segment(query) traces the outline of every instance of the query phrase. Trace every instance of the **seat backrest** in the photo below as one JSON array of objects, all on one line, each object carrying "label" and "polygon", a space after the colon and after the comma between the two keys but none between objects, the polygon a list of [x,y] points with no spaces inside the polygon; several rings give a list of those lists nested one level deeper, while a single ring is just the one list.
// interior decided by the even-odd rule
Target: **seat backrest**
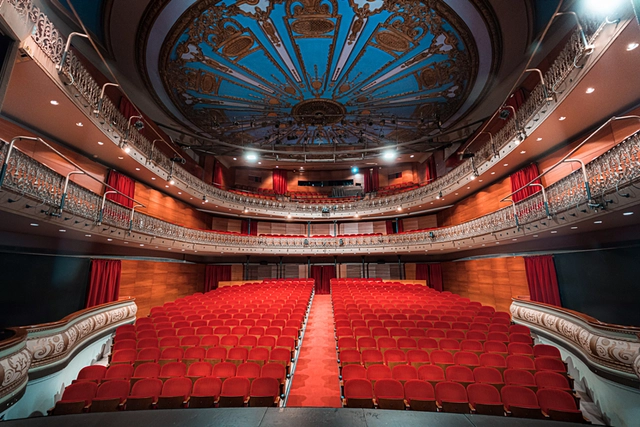
[{"label": "seat backrest", "polygon": [[250,383],[249,379],[241,377],[232,377],[224,381],[222,385],[221,396],[234,397],[242,396],[244,398],[248,397],[250,392]]},{"label": "seat backrest", "polygon": [[370,381],[366,379],[352,379],[345,382],[344,387],[344,395],[346,399],[351,398],[366,399],[373,398],[373,389]]},{"label": "seat backrest", "polygon": [[189,347],[191,348],[187,348],[184,354],[184,358],[187,359],[204,359],[206,354],[206,350],[204,348],[200,347]]},{"label": "seat backrest", "polygon": [[117,364],[109,367],[107,370],[104,379],[120,379],[129,380],[133,374],[134,370],[133,365],[127,364]]},{"label": "seat backrest", "polygon": [[235,376],[236,372],[236,365],[232,363],[228,362],[222,362],[214,365],[212,375],[219,378],[230,378]]},{"label": "seat backrest", "polygon": [[428,382],[420,380],[408,380],[404,385],[405,397],[410,400],[418,400],[431,401],[435,399],[435,393],[432,385]]},{"label": "seat backrest", "polygon": [[71,384],[65,388],[62,397],[61,401],[73,401],[90,400],[95,397],[99,385],[95,382],[89,381],[85,381]]},{"label": "seat backrest", "polygon": [[443,382],[438,382],[435,387],[435,392],[436,400],[440,402],[445,401],[449,401],[464,402],[468,401],[468,399],[465,387],[460,384],[456,382],[445,381]]},{"label": "seat backrest", "polygon": [[[343,367],[342,370],[342,377],[343,381],[355,378],[367,378],[367,370],[363,366],[355,364],[351,364]],[[374,366],[385,366],[383,365],[371,365]]]},{"label": "seat backrest", "polygon": [[504,367],[506,367],[506,362],[504,357],[500,354],[485,353],[480,355],[480,362],[481,366]]},{"label": "seat backrest", "polygon": [[261,369],[260,365],[256,363],[252,362],[246,362],[239,365],[236,372],[236,376],[250,378],[256,378],[260,377]]},{"label": "seat backrest", "polygon": [[92,366],[87,366],[81,369],[77,377],[78,380],[100,380],[104,377],[106,373],[107,367],[102,365],[90,365]]},{"label": "seat backrest", "polygon": [[402,362],[406,361],[406,355],[404,351],[397,349],[389,349],[391,350],[387,350],[384,354],[384,360],[387,362]]},{"label": "seat backrest", "polygon": [[430,355],[430,356],[432,363],[437,364],[453,364],[453,356],[450,352],[443,350],[434,350]]},{"label": "seat backrest", "polygon": [[409,350],[407,353],[407,360],[409,363],[416,362],[429,362],[429,355],[426,351],[422,350]]},{"label": "seat backrest", "polygon": [[170,378],[165,381],[162,390],[161,395],[166,397],[173,396],[189,396],[191,392],[193,382],[189,378],[179,377],[175,378]]},{"label": "seat backrest", "polygon": [[276,363],[267,363],[262,367],[261,372],[261,377],[268,377],[275,378],[279,380],[283,380],[286,375],[286,369],[283,365]]},{"label": "seat backrest", "polygon": [[160,379],[152,378],[147,378],[136,382],[133,386],[131,390],[130,396],[135,397],[156,397],[160,395],[163,387],[163,383]]},{"label": "seat backrest", "polygon": [[[553,346],[549,345],[542,344],[538,344],[533,347],[533,353],[535,358],[544,356],[549,357],[553,357],[561,359],[561,355],[559,349]],[[518,324],[513,326],[519,326]]]},{"label": "seat backrest", "polygon": [[507,385],[502,388],[501,393],[502,400],[508,410],[510,406],[538,407],[536,393],[529,388],[520,386],[511,386]]},{"label": "seat backrest", "polygon": [[506,364],[509,369],[520,369],[535,370],[536,368],[532,359],[526,356],[516,355],[509,355],[506,359]]},{"label": "seat backrest", "polygon": [[397,365],[392,368],[392,377],[397,380],[401,380],[404,381],[412,379],[418,379],[417,369],[410,365]]},{"label": "seat backrest", "polygon": [[382,379],[377,381],[374,385],[374,393],[377,398],[387,398],[404,399],[404,389],[402,384],[398,380],[394,379]]},{"label": "seat backrest", "polygon": [[574,397],[570,394],[562,390],[550,389],[540,389],[537,393],[537,397],[539,405],[544,412],[548,413],[549,410],[570,411],[575,411],[578,409]]},{"label": "seat backrest", "polygon": [[446,368],[445,375],[447,381],[468,382],[474,382],[473,372],[468,367],[464,366],[459,366],[453,365],[455,366],[449,366]]},{"label": "seat backrest", "polygon": [[203,377],[205,378],[200,378],[194,383],[192,393],[193,396],[211,396],[218,397],[220,394],[222,386],[222,382],[219,378],[213,377]]},{"label": "seat backrest", "polygon": [[441,367],[434,365],[422,365],[418,370],[418,375],[419,379],[427,381],[445,381],[445,375],[443,370]]},{"label": "seat backrest", "polygon": [[566,368],[562,360],[552,357],[541,356],[535,359],[535,369],[542,371],[546,370],[550,371],[559,372],[566,372]]},{"label": "seat backrest", "polygon": [[235,347],[230,349],[229,350],[227,356],[227,360],[240,360],[244,361],[247,360],[248,356],[248,351],[246,348],[242,347]]},{"label": "seat backrest", "polygon": [[470,384],[467,388],[467,392],[470,403],[475,405],[476,403],[485,404],[502,404],[500,393],[498,391],[495,387],[487,384],[476,383],[474,384]]},{"label": "seat backrest", "polygon": [[129,395],[130,387],[130,382],[127,380],[113,380],[111,381],[107,381],[101,384],[98,389],[96,395],[97,398],[125,398]]},{"label": "seat backrest", "polygon": [[511,355],[533,355],[533,348],[528,344],[521,343],[515,342],[513,342],[508,344],[508,353]]},{"label": "seat backrest", "polygon": [[124,349],[122,350],[118,350],[113,352],[111,363],[128,362],[133,362],[137,355],[136,349]]},{"label": "seat backrest", "polygon": [[144,363],[138,366],[137,366],[133,375],[134,377],[139,378],[158,378],[161,369],[159,363]]},{"label": "seat backrest", "polygon": [[478,356],[474,353],[469,352],[465,351],[459,351],[454,354],[454,363],[461,365],[479,366],[479,360]]},{"label": "seat backrest", "polygon": [[551,371],[540,371],[536,372],[534,377],[536,385],[540,388],[554,388],[559,389],[566,390],[570,389],[569,383],[567,378],[563,375],[559,373]]},{"label": "seat backrest", "polygon": [[365,362],[382,362],[383,360],[382,353],[378,350],[372,349],[362,350],[362,361]]},{"label": "seat backrest", "polygon": [[159,377],[180,377],[186,375],[187,368],[185,363],[180,362],[171,362],[162,366]]},{"label": "seat backrest", "polygon": [[170,348],[165,348],[162,352],[160,356],[160,359],[165,360],[182,359],[184,355],[184,350],[180,347],[168,347]]},{"label": "seat backrest", "polygon": [[279,395],[279,383],[276,379],[268,377],[260,377],[262,378],[256,378],[251,384],[250,396],[254,397],[275,397]]},{"label": "seat backrest", "polygon": [[188,367],[187,376],[198,377],[203,377],[211,375],[212,369],[212,365],[208,362],[195,362]]},{"label": "seat backrest", "polygon": [[497,384],[503,383],[503,378],[501,373],[497,369],[490,367],[484,367],[476,367],[473,371],[474,379],[476,383]]},{"label": "seat backrest", "polygon": [[373,381],[392,378],[392,371],[388,366],[384,365],[370,365],[366,370],[366,376],[368,380]]}]

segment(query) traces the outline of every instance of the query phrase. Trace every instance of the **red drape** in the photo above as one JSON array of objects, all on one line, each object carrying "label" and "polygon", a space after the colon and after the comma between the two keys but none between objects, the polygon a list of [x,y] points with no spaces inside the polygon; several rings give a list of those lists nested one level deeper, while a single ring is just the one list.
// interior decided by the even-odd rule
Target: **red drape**
[{"label": "red drape", "polygon": [[428,281],[428,264],[416,264],[416,280],[423,280]]},{"label": "red drape", "polygon": [[204,292],[211,291],[217,289],[219,281],[231,281],[231,265],[207,265],[205,271],[205,277]]},{"label": "red drape", "polygon": [[335,266],[331,265],[325,266],[311,266],[310,277],[315,280],[315,294],[330,294],[330,280],[336,277],[336,273]]},{"label": "red drape", "polygon": [[273,183],[273,189],[276,194],[281,195],[286,194],[288,190],[287,185],[287,170],[274,169],[272,173]]},{"label": "red drape", "polygon": [[[512,193],[530,182],[539,175],[537,164],[533,163],[516,172],[510,176]],[[513,202],[518,202],[542,190],[537,186],[529,186],[512,195]],[[539,179],[534,182],[540,183]]]},{"label": "red drape", "polygon": [[[132,179],[114,170],[109,170],[107,178],[107,184],[129,197],[132,199],[128,199],[121,194],[108,194],[107,199],[114,201],[114,202],[129,208],[133,208],[133,199],[135,195],[135,181]],[[106,188],[105,191],[111,191],[111,188]]]},{"label": "red drape", "polygon": [[213,176],[213,185],[217,187],[223,187],[224,185],[223,165],[217,160],[216,160],[214,165]]},{"label": "red drape", "polygon": [[431,183],[431,182],[436,180],[437,178],[437,173],[435,159],[435,155],[430,156],[425,163],[426,170],[425,171],[425,184]]},{"label": "red drape", "polygon": [[530,294],[531,301],[541,302],[557,306],[561,306],[561,302],[560,297],[556,272],[552,255],[542,255],[544,256],[525,257],[525,267]]},{"label": "red drape", "polygon": [[386,220],[385,222],[386,230],[386,234],[388,235],[395,234],[393,228],[393,221],[391,220]]},{"label": "red drape", "polygon": [[404,231],[403,227],[403,223],[402,219],[399,219],[395,222],[397,222],[397,231],[398,233],[402,233]]},{"label": "red drape", "polygon": [[432,264],[428,264],[429,270],[428,286],[438,291],[443,291],[443,280],[441,264],[439,263],[434,263]]},{"label": "red drape", "polygon": [[257,236],[257,221],[251,221],[251,226],[249,230],[249,220],[242,220],[241,223],[241,233],[246,235]]},{"label": "red drape", "polygon": [[364,192],[367,193],[377,191],[379,188],[379,170],[376,168],[370,168],[364,171]]},{"label": "red drape", "polygon": [[90,275],[90,280],[86,306],[88,308],[117,300],[119,296],[119,291],[121,271],[121,260],[109,260],[97,259],[91,260]]}]

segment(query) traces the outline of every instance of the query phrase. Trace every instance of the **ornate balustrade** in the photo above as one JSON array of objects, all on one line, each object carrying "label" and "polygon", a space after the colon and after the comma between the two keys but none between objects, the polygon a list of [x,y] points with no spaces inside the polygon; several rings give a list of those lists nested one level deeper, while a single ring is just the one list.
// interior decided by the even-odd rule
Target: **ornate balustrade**
[{"label": "ornate balustrade", "polygon": [[640,328],[614,325],[601,322],[584,314],[563,308],[531,301],[527,298],[519,297],[513,299],[510,309],[514,322],[526,325],[534,331],[571,347],[574,353],[580,357],[596,372],[607,372],[612,379],[619,378],[637,383],[640,376]]},{"label": "ornate balustrade", "polygon": [[[329,215],[336,218],[392,211],[399,206],[413,206],[435,199],[440,192],[447,194],[460,188],[474,172],[471,161],[467,160],[447,174],[424,186],[400,194],[329,205],[266,200],[229,192],[208,184],[194,176],[178,165],[173,165],[173,178],[179,188],[198,197],[205,195],[217,205],[285,216],[291,214],[306,218]],[[580,33],[576,30],[545,75],[546,88],[540,84],[534,88],[526,102],[519,108],[517,112],[493,138],[493,143],[487,142],[475,152],[475,168],[480,171],[488,169],[501,157],[512,151],[518,144],[511,144],[521,134],[539,125],[541,117],[549,112],[559,101],[548,101],[546,94],[552,89],[572,84],[567,78],[576,68],[576,63],[582,56],[585,48]],[[154,167],[154,172],[169,175],[172,164],[171,160],[154,147],[153,143],[146,139],[134,128],[129,129],[128,118],[123,116],[109,98],[100,99],[101,88],[73,53],[69,51],[61,72],[68,78],[67,86],[77,92],[78,97],[72,97],[93,115],[95,110],[100,112],[95,115],[97,123],[110,138],[121,141],[125,138],[130,147],[146,159],[145,166]],[[32,39],[54,64],[59,64],[62,58],[65,40],[46,15],[29,0],[7,0],[22,16],[35,24]],[[589,44],[598,35],[602,22],[583,18],[583,26]]]},{"label": "ornate balustrade", "polygon": [[8,329],[7,338],[0,341],[0,412],[17,401],[22,395],[29,379],[37,378],[62,369],[71,358],[87,344],[91,343],[94,339],[111,333],[120,325],[133,322],[136,317],[137,307],[132,297],[122,300],[97,306],[76,312],[57,322]]},{"label": "ornate balustrade", "polygon": [[[499,241],[499,233],[510,231],[520,231],[535,222],[547,219],[547,213],[540,193],[535,194],[511,207],[506,207],[497,211],[458,225],[411,233],[350,237],[311,238],[248,236],[225,234],[182,227],[136,211],[130,223],[130,209],[107,200],[102,222],[105,230],[94,226],[99,215],[101,196],[71,182],[65,202],[65,210],[62,217],[76,217],[76,223],[92,227],[92,233],[101,233],[113,229],[193,245],[203,245],[202,251],[241,253],[249,250],[280,251],[284,249],[290,249],[297,253],[339,253],[344,251],[399,250],[406,251],[425,250],[419,245],[449,244],[491,235]],[[636,133],[587,164],[586,171],[592,191],[592,199],[588,199],[581,170],[574,171],[559,181],[547,187],[549,213],[557,225],[559,214],[573,210],[587,213],[594,209],[594,201],[598,210],[605,209],[610,202],[608,195],[615,194],[619,200],[633,200],[630,194],[634,184],[640,177],[640,133]],[[3,189],[37,200],[43,205],[42,212],[55,214],[61,200],[64,177],[17,150],[11,156]],[[7,143],[0,147],[0,161],[4,160],[7,150]],[[514,211],[519,217],[519,228],[516,224]],[[569,216],[577,216],[572,214],[561,218],[567,222]]]}]

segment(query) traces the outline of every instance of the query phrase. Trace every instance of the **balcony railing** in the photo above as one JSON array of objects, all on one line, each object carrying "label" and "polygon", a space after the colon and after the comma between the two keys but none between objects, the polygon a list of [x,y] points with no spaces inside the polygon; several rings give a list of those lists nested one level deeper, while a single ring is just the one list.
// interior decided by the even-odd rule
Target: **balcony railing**
[{"label": "balcony railing", "polygon": [[[117,139],[127,139],[127,143],[147,158],[147,162],[159,167],[168,175],[173,167],[172,177],[183,190],[199,197],[206,195],[214,204],[244,208],[266,213],[283,215],[296,214],[306,216],[327,213],[336,217],[350,216],[356,213],[387,211],[395,210],[399,206],[417,205],[441,192],[445,194],[463,186],[462,181],[475,172],[469,159],[445,175],[426,185],[400,194],[357,201],[327,205],[268,200],[232,193],[208,184],[194,176],[178,165],[173,165],[170,159],[154,147],[154,144],[128,125],[129,118],[124,117],[108,97],[101,99],[101,88],[73,53],[69,51],[61,71],[69,80],[68,85],[76,91],[81,103],[92,112],[99,110],[97,120],[105,133]],[[540,84],[534,88],[526,102],[519,108],[517,112],[493,138],[493,142],[487,142],[475,152],[475,166],[479,169],[497,160],[495,154],[502,150],[506,155],[509,145],[521,132],[517,124],[525,126],[525,131],[533,125],[525,125],[537,121],[555,101],[547,101],[545,88]],[[7,0],[22,16],[35,24],[32,39],[54,64],[60,64],[66,41],[45,14],[29,0]],[[544,76],[548,88],[556,88],[561,86],[576,67],[576,62],[583,54],[585,47],[581,34],[576,30]],[[582,19],[586,40],[591,43],[601,28],[602,21]]]},{"label": "balcony railing", "polygon": [[[380,248],[391,249],[402,246],[409,248],[414,245],[455,242],[516,228],[514,208],[508,207],[461,224],[420,232],[411,232],[403,234],[349,237],[311,238],[249,236],[224,234],[182,227],[136,211],[130,223],[131,210],[107,200],[102,220],[103,225],[155,237],[192,244],[221,247],[237,253],[243,248],[286,249],[301,249],[307,252],[312,252],[325,249],[331,252],[338,252],[348,249],[371,249]],[[555,218],[562,213],[576,209],[588,212],[596,201],[603,210],[610,203],[608,196],[616,192],[621,199],[630,197],[626,189],[640,179],[640,132],[637,132],[587,164],[586,171],[591,189],[591,199],[587,196],[581,170],[574,171],[559,181],[547,187],[549,210],[547,214],[540,192],[514,205],[521,227],[546,218],[548,214]],[[40,201],[43,213],[54,213],[61,200],[65,177],[17,150],[10,157],[3,189]],[[74,216],[89,224],[98,223],[102,196],[71,182],[67,193],[64,216]],[[0,150],[0,162],[4,161],[9,146],[4,142]]]}]

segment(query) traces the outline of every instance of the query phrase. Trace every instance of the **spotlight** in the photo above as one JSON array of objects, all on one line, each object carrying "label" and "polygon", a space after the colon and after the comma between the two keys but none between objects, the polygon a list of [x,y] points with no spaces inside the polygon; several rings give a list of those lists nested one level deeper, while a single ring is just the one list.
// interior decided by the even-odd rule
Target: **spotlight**
[{"label": "spotlight", "polygon": [[168,181],[170,185],[175,185],[175,180],[171,178],[169,178],[169,181]]},{"label": "spotlight", "polygon": [[257,160],[258,158],[257,154],[252,152],[248,152],[247,154],[246,152],[245,158],[249,161],[253,162]]},{"label": "spotlight", "polygon": [[441,190],[438,195],[436,197],[437,200],[441,199],[443,197],[442,192]]},{"label": "spotlight", "polygon": [[393,150],[388,150],[383,153],[383,158],[386,160],[394,160],[396,157],[396,152]]},{"label": "spotlight", "polygon": [[207,203],[208,201],[207,195],[205,194],[202,199],[204,203]]},{"label": "spotlight", "polygon": [[357,166],[353,166],[351,169],[351,170],[353,174],[357,174],[359,172],[359,168]]},{"label": "spotlight", "polygon": [[140,132],[145,127],[144,122],[138,119],[134,123],[134,127]]},{"label": "spotlight", "polygon": [[502,120],[506,120],[508,119],[510,115],[510,111],[506,109],[502,110],[501,110],[499,114],[499,118]]},{"label": "spotlight", "polygon": [[130,154],[131,148],[127,145],[125,145],[125,147],[123,149],[124,152],[128,154],[129,152]]},{"label": "spotlight", "polygon": [[586,7],[595,13],[606,15],[611,13],[618,9],[622,3],[622,0],[610,0],[606,1],[600,0],[586,0]]}]

